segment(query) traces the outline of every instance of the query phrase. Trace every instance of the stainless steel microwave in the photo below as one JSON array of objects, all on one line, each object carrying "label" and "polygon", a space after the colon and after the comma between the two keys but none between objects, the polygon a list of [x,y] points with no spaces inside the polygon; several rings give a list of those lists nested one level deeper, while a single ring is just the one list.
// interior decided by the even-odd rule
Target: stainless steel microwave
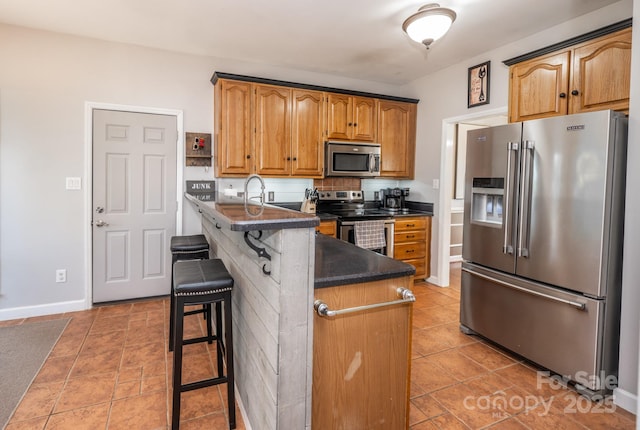
[{"label": "stainless steel microwave", "polygon": [[325,176],[329,177],[334,176],[369,177],[375,177],[380,175],[380,144],[374,143],[338,142],[326,141],[325,162]]}]

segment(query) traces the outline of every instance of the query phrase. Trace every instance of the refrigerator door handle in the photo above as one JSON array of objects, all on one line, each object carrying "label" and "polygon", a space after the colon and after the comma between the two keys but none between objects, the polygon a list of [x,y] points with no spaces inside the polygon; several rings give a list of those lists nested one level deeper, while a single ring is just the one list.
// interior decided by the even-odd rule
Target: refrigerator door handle
[{"label": "refrigerator door handle", "polygon": [[528,248],[529,242],[529,226],[527,225],[525,233],[525,220],[528,224],[530,211],[529,204],[529,198],[531,183],[533,156],[533,151],[535,146],[533,141],[524,141],[522,147],[523,151],[522,160],[520,198],[520,210],[518,234],[518,257],[529,258],[529,252]]},{"label": "refrigerator door handle", "polygon": [[519,142],[509,142],[507,149],[507,161],[506,184],[504,196],[504,204],[503,219],[505,223],[503,245],[503,254],[508,254],[512,255],[514,252],[512,244],[512,229],[510,213],[511,205],[511,188],[512,166],[512,151],[517,153],[519,146]]},{"label": "refrigerator door handle", "polygon": [[472,275],[503,286],[528,294],[565,304],[572,306],[579,310],[584,311],[586,308],[586,304],[564,299],[543,293],[518,286],[514,284],[491,277],[475,271],[466,267],[462,267],[462,270]]}]

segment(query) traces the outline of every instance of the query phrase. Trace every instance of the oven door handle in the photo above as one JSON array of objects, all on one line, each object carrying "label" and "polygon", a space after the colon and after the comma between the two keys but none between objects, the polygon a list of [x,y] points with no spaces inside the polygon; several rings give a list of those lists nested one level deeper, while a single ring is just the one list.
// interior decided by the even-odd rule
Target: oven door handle
[{"label": "oven door handle", "polygon": [[[355,221],[340,221],[340,224],[343,226],[355,226]],[[395,224],[395,219],[385,219],[385,225]]]},{"label": "oven door handle", "polygon": [[[395,218],[384,219],[385,232],[386,246],[386,250],[383,254],[391,258],[394,258],[395,243],[394,239],[395,235]],[[348,238],[348,234],[341,228],[346,227],[350,231],[355,230],[355,221],[348,221],[340,220],[338,229],[339,231],[338,238],[345,241],[355,244],[355,242],[351,242]]]}]

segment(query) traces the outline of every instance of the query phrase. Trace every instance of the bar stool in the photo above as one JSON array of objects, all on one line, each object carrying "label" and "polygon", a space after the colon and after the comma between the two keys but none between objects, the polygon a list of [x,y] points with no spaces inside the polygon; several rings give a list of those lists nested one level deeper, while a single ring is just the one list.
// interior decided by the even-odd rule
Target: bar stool
[{"label": "bar stool", "polygon": [[[179,261],[175,263],[173,276],[174,284],[174,308],[175,318],[173,368],[172,430],[179,430],[180,416],[181,393],[188,391],[220,384],[227,383],[229,428],[233,430],[236,426],[234,387],[231,292],[235,281],[230,275],[221,259],[203,260]],[[183,345],[209,341],[213,338],[216,342],[217,362],[217,377],[190,383],[182,385],[182,373]],[[184,339],[184,319],[186,306],[203,304],[210,306],[216,303],[216,335],[189,339]],[[224,325],[220,309],[224,305]],[[226,376],[224,371],[223,358],[226,363]]]},{"label": "bar stool", "polygon": [[[197,235],[179,236],[171,236],[170,248],[172,255],[172,271],[170,301],[169,351],[173,351],[173,347],[174,333],[173,335],[175,317],[174,313],[173,294],[174,287],[173,274],[173,266],[177,261],[209,259],[209,245],[206,237],[202,234]],[[205,320],[209,321],[207,325],[208,335],[211,336],[211,324],[210,320],[211,310],[211,305],[205,305],[200,309],[194,310],[186,312],[185,315],[203,313]]]}]

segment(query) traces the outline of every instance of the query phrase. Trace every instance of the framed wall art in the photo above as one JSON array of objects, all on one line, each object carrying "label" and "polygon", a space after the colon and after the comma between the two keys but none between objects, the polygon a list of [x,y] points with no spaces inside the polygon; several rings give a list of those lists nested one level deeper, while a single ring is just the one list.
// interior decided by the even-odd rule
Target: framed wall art
[{"label": "framed wall art", "polygon": [[490,60],[472,67],[468,68],[468,108],[483,105],[489,103],[490,89]]}]

